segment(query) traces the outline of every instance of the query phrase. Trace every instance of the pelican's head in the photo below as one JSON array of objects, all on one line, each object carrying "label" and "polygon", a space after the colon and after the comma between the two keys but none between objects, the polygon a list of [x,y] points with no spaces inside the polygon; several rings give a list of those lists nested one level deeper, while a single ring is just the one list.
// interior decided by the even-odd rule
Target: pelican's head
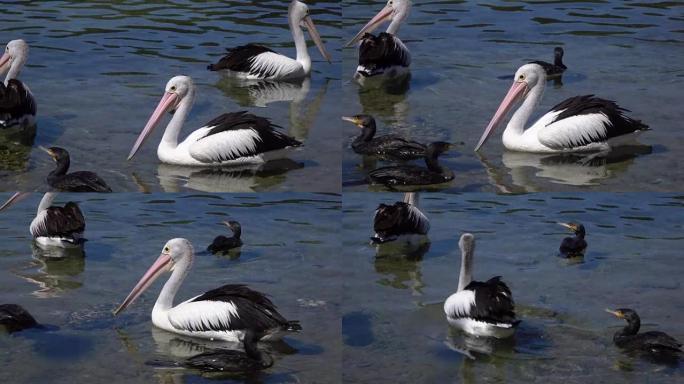
[{"label": "pelican's head", "polygon": [[297,0],[293,0],[290,5],[288,13],[292,28],[298,27],[307,29],[312,39],[323,57],[330,63],[331,61],[331,56],[327,51],[323,43],[315,25],[309,13],[309,8],[304,2]]},{"label": "pelican's head", "polygon": [[540,83],[544,83],[546,79],[545,71],[540,65],[531,63],[522,66],[517,71],[514,77],[514,82],[510,89],[498,108],[494,116],[488,125],[474,150],[478,151],[495,130],[501,123],[511,108],[519,102],[525,99],[531,90]]},{"label": "pelican's head", "polygon": [[0,58],[0,75],[9,71],[13,66],[17,66],[18,69],[23,66],[27,59],[29,50],[28,44],[23,39],[17,39],[9,42],[6,46],[5,52],[3,54]]},{"label": "pelican's head", "polygon": [[181,238],[175,238],[168,241],[162,249],[161,253],[157,259],[149,269],[145,273],[120,306],[114,311],[114,315],[116,315],[128,307],[160,276],[164,273],[172,271],[177,265],[181,265],[184,272],[192,265],[194,253],[193,247],[187,239]]},{"label": "pelican's head", "polygon": [[385,21],[389,21],[397,26],[403,22],[408,17],[411,6],[412,5],[410,0],[388,0],[387,5],[363,27],[345,46],[348,47],[358,42],[365,33],[371,33]]},{"label": "pelican's head", "polygon": [[174,113],[182,101],[186,100],[191,104],[194,100],[194,92],[195,88],[193,80],[188,76],[180,76],[172,77],[167,83],[165,88],[165,92],[153,113],[149,119],[146,125],[140,134],[128,156],[128,160],[132,159],[147,138],[159,124],[165,112]]}]

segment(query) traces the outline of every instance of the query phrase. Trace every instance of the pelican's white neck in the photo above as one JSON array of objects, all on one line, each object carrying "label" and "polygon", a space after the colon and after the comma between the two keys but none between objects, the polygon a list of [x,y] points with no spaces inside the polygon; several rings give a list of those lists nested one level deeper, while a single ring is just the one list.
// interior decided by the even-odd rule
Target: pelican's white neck
[{"label": "pelican's white neck", "polygon": [[4,81],[4,84],[7,85],[9,80],[17,78],[22,70],[27,59],[26,55],[22,52],[16,55],[13,59],[10,65],[8,72]]},{"label": "pelican's white neck", "polygon": [[300,26],[295,21],[291,19],[290,22],[290,27],[296,49],[296,61],[300,63],[303,67],[305,75],[310,74],[311,68],[311,58],[308,52],[308,49],[304,32]]},{"label": "pelican's white neck", "polygon": [[174,267],[172,274],[164,285],[154,306],[153,311],[153,317],[155,312],[162,311],[167,311],[173,308],[173,303],[175,296],[191,268],[193,263],[194,255],[192,251],[189,251],[189,254],[182,258]]},{"label": "pelican's white neck", "polygon": [[404,198],[404,202],[417,208],[419,208],[418,204],[419,206],[418,192],[409,192],[405,194]]},{"label": "pelican's white neck", "polygon": [[[461,264],[458,287],[457,291],[462,291],[472,280],[472,269],[473,259],[475,244],[472,235],[468,234],[462,236],[459,244],[461,251]],[[470,238],[466,238],[467,235]]]},{"label": "pelican's white neck", "polygon": [[545,87],[545,81],[542,80],[537,82],[529,91],[522,104],[515,112],[512,116],[504,132],[503,136],[509,138],[522,136],[526,128],[526,126],[532,114],[541,100]]},{"label": "pelican's white neck", "polygon": [[37,214],[39,214],[43,211],[49,208],[52,204],[57,194],[56,192],[48,192],[43,195],[43,196],[41,200],[37,209]]},{"label": "pelican's white neck", "polygon": [[189,88],[188,92],[181,100],[166,128],[158,149],[158,153],[164,151],[165,149],[174,150],[178,147],[178,138],[181,130],[194,103],[195,91],[194,86]]}]

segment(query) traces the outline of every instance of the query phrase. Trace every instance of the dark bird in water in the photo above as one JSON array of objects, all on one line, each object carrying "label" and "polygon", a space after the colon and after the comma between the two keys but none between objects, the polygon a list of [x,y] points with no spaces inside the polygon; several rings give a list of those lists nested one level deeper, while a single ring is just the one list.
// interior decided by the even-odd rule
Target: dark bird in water
[{"label": "dark bird in water", "polygon": [[112,189],[97,174],[87,171],[80,171],[69,173],[70,159],[69,153],[64,148],[55,147],[45,148],[41,147],[41,149],[48,153],[57,164],[56,168],[47,176],[47,181],[50,186],[60,191],[69,192],[112,192]]},{"label": "dark bird in water", "polygon": [[376,210],[373,220],[374,235],[370,238],[373,244],[381,244],[398,241],[407,243],[422,242],[427,241],[427,234],[430,228],[430,224],[429,220],[418,207],[418,193],[405,193],[404,201],[394,203],[393,205],[380,204]]},{"label": "dark bird in water", "polygon": [[621,330],[614,334],[613,340],[616,345],[623,350],[648,353],[652,355],[665,357],[668,355],[672,356],[682,352],[682,344],[672,337],[663,332],[657,331],[651,331],[639,333],[640,325],[640,318],[634,310],[626,308],[622,308],[614,310],[606,309],[606,312],[610,313],[619,318],[627,321],[627,325]]},{"label": "dark bird in water", "polygon": [[232,236],[228,237],[221,235],[216,237],[211,245],[210,244],[206,250],[214,254],[221,252],[227,252],[232,249],[237,248],[242,246],[243,244],[241,240],[241,225],[236,221],[229,221],[223,222],[232,232]]},{"label": "dark bird in water", "polygon": [[258,348],[257,342],[263,335],[250,329],[245,332],[243,343],[244,351],[223,349],[199,354],[188,359],[183,365],[187,368],[200,370],[204,372],[225,372],[229,373],[250,372],[262,370],[271,367],[274,362],[270,355],[262,353]]},{"label": "dark bird in water", "polygon": [[576,235],[573,237],[567,237],[563,239],[559,249],[561,256],[567,258],[583,256],[588,244],[585,239],[586,232],[584,227],[582,224],[572,223],[557,223],[560,225],[567,228]]},{"label": "dark bird in water", "polygon": [[413,165],[400,165],[383,167],[375,169],[368,174],[368,179],[371,184],[381,184],[389,186],[402,185],[427,185],[444,183],[454,179],[454,174],[450,169],[440,166],[438,162],[438,157],[443,153],[449,150],[451,145],[445,142],[433,142],[427,148],[425,158],[427,168]]},{"label": "dark bird in water", "polygon": [[406,161],[424,157],[426,153],[426,146],[420,142],[411,141],[396,135],[384,135],[375,137],[376,131],[376,120],[370,115],[361,114],[349,117],[342,117],[343,120],[350,122],[362,129],[362,133],[353,140],[352,147],[356,153],[364,155],[378,156],[390,160]]},{"label": "dark bird in water", "polygon": [[554,62],[553,64],[543,61],[533,61],[529,63],[541,65],[546,73],[547,79],[559,76],[568,68],[563,64],[563,58],[564,52],[563,48],[559,47],[554,47]]},{"label": "dark bird in water", "polygon": [[3,329],[10,333],[19,331],[37,326],[38,324],[31,314],[28,313],[25,309],[18,305],[14,304],[2,304],[0,307],[0,330]]}]

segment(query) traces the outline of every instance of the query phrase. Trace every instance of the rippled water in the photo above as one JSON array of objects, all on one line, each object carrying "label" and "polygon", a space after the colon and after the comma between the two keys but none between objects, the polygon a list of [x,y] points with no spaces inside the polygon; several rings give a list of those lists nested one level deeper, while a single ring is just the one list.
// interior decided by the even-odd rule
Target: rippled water
[{"label": "rippled water", "polygon": [[[382,382],[384,377],[397,377],[397,382],[464,383],[519,383],[542,382],[631,382],[672,383],[684,377],[682,369],[654,365],[621,354],[612,344],[612,335],[624,324],[604,312],[604,308],[632,307],[641,314],[643,330],[664,330],[679,339],[683,339],[680,317],[683,309],[681,297],[683,267],[680,250],[684,244],[681,221],[682,197],[652,194],[585,194],[581,196],[564,194],[540,194],[511,197],[477,194],[456,195],[428,194],[421,195],[421,207],[431,221],[429,248],[408,257],[380,255],[367,243],[372,231],[372,212],[380,202],[391,203],[402,198],[400,194],[345,194],[343,204],[343,258],[355,266],[355,277],[346,285],[343,306],[344,378],[350,382]],[[460,259],[457,244],[459,236],[466,231],[475,233],[477,244],[474,266],[474,278],[481,281],[500,274],[512,290],[521,324],[513,340],[493,345],[466,338],[456,332],[450,332],[443,314],[443,301],[457,288]],[[575,221],[585,224],[589,246],[583,263],[571,263],[557,256],[558,245],[567,234],[557,221]],[[492,355],[473,353],[475,360],[447,348],[446,342],[459,346],[478,344],[480,348],[491,348]]]},{"label": "rippled water", "polygon": [[[202,349],[199,345],[155,329],[150,322],[151,309],[162,285],[158,282],[133,305],[115,319],[111,313],[155,259],[166,241],[173,237],[187,237],[198,252],[193,268],[178,294],[176,301],[228,283],[244,283],[269,295],[285,317],[302,321],[303,331],[285,338],[285,344],[262,343],[274,357],[275,365],[263,374],[235,379],[239,382],[289,383],[296,382],[333,382],[339,380],[341,359],[339,315],[340,284],[330,284],[329,280],[339,281],[342,274],[336,255],[339,245],[338,226],[340,211],[340,196],[316,194],[211,195],[143,194],[118,194],[105,196],[62,194],[57,197],[60,202],[72,200],[79,203],[87,219],[85,258],[74,255],[61,259],[48,259],[32,253],[28,227],[41,196],[36,194],[0,215],[0,230],[4,236],[0,257],[0,303],[15,303],[24,306],[47,329],[26,331],[10,335],[0,334],[0,383],[75,382],[104,383],[120,382],[139,383],[203,382],[198,373],[176,369],[157,368],[145,364],[152,361],[180,361],[192,351]],[[231,218],[242,223],[244,245],[238,255],[213,256],[202,250],[218,235],[227,232],[221,221]],[[3,200],[10,196],[0,193]]]},{"label": "rippled water", "polygon": [[[420,141],[448,140],[460,145],[443,162],[457,173],[454,183],[437,188],[455,191],[487,191],[499,193],[545,191],[676,191],[684,179],[679,153],[684,149],[681,133],[683,115],[681,89],[684,84],[684,4],[680,2],[598,1],[414,1],[412,12],[398,34],[413,53],[412,76],[408,90],[361,89],[349,80],[356,66],[356,49],[344,50],[344,113],[371,112],[379,121],[379,132],[397,131]],[[565,63],[569,67],[559,89],[550,84],[538,110],[539,115],[569,96],[592,94],[617,101],[654,130],[643,134],[638,141],[646,147],[631,148],[625,153],[614,153],[608,158],[584,159],[509,153],[504,150],[500,140],[502,128],[477,156],[473,150],[483,130],[510,86],[511,78],[519,66],[531,60],[552,60],[555,45],[565,48]],[[369,187],[362,182],[367,171],[378,165],[364,161],[349,148],[351,138],[359,132],[355,126],[342,124],[345,143],[343,178],[349,190],[365,191]],[[382,7],[382,1],[346,1],[343,8],[345,37],[349,38]]]},{"label": "rippled water", "polygon": [[[3,1],[3,22],[0,28],[0,42],[23,37],[31,47],[28,65],[20,76],[35,94],[38,105],[38,130],[35,144],[63,146],[71,152],[74,170],[97,170],[115,191],[160,190],[171,192],[191,189],[207,191],[337,191],[340,184],[340,131],[328,123],[336,114],[334,101],[340,96],[339,63],[327,64],[313,46],[310,52],[314,61],[311,81],[296,92],[301,101],[272,103],[266,108],[256,107],[248,87],[229,86],[218,74],[207,71],[206,66],[220,57],[226,48],[248,43],[263,43],[282,53],[294,55],[292,38],[287,26],[287,2],[274,1],[264,2],[124,1],[110,2],[76,1]],[[290,160],[248,172],[211,172],[158,165],[156,147],[161,137],[161,126],[132,162],[125,161],[127,154],[162,95],[167,81],[177,74],[191,75],[198,87],[196,102],[180,138],[222,113],[245,109],[268,118],[305,143],[304,148],[291,154]],[[51,159],[35,147],[0,151],[0,190],[45,190],[44,179],[53,167]],[[311,1],[312,16],[330,52],[338,61],[340,42],[340,7],[337,1]]]}]

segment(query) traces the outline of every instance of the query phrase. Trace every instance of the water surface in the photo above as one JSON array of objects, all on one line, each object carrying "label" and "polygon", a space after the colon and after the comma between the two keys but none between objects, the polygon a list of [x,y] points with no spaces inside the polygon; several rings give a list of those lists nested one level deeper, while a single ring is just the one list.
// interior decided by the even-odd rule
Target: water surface
[{"label": "water surface", "polygon": [[[680,319],[684,311],[684,302],[681,297],[683,267],[680,250],[684,244],[681,221],[682,197],[656,194],[584,194],[580,196],[554,193],[507,197],[476,193],[463,195],[425,194],[421,196],[421,208],[430,219],[429,246],[406,255],[398,252],[376,254],[376,249],[368,244],[372,229],[372,213],[379,203],[391,203],[402,198],[400,194],[351,194],[344,195],[342,240],[344,259],[354,267],[354,277],[345,282],[343,301],[343,375],[347,382],[383,382],[388,376],[401,383],[540,383],[563,381],[567,383],[605,382],[671,383],[681,381],[684,376],[682,368],[656,365],[622,354],[612,343],[612,335],[624,325],[621,321],[604,312],[605,308],[632,307],[641,314],[643,330],[663,330],[680,340],[684,339],[684,331]],[[499,274],[512,290],[521,324],[513,338],[499,343],[469,338],[449,328],[443,314],[443,301],[457,289],[460,258],[456,242],[463,232],[475,233],[477,243],[474,265],[474,279],[483,281]],[[556,221],[575,221],[585,224],[589,246],[583,262],[571,262],[557,257],[558,247],[567,233]],[[472,359],[451,349],[447,344],[471,351]]]},{"label": "water surface", "polygon": [[[26,308],[46,329],[0,335],[0,382],[27,383],[47,382],[58,383],[88,382],[97,383],[205,382],[199,372],[149,366],[149,362],[180,361],[207,348],[206,343],[176,337],[151,326],[150,314],[162,284],[158,282],[116,319],[111,312],[120,303],[159,254],[165,242],[172,237],[186,237],[192,242],[197,253],[194,265],[177,296],[176,302],[228,283],[243,283],[268,294],[286,318],[300,320],[304,331],[286,337],[283,344],[263,343],[259,346],[273,356],[275,365],[262,373],[245,377],[225,378],[224,382],[278,383],[339,381],[341,359],[339,315],[340,286],[329,281],[340,281],[342,273],[336,255],[339,245],[340,200],[337,195],[285,194],[239,195],[119,194],[102,197],[90,194],[59,194],[57,202],[77,201],[87,219],[85,256],[73,255],[59,259],[33,254],[28,227],[40,198],[37,194],[0,214],[0,229],[4,236],[0,257],[0,303],[16,303]],[[231,218],[242,223],[244,245],[239,253],[215,257],[203,251],[215,236],[228,232],[220,222]],[[10,195],[0,194],[3,201]]]}]

